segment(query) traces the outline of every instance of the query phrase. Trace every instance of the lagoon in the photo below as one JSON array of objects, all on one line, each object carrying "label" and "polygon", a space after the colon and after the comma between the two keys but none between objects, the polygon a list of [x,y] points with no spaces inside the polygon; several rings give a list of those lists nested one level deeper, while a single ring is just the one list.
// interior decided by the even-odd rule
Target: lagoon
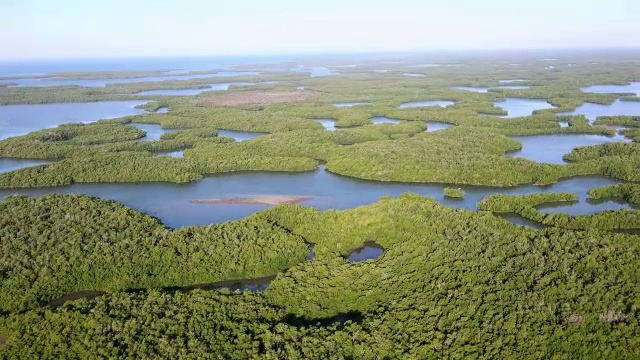
[{"label": "lagoon", "polygon": [[11,105],[0,106],[0,140],[10,137],[24,135],[33,131],[55,127],[65,123],[88,123],[103,119],[117,118],[129,115],[142,114],[146,111],[135,107],[147,103],[147,101],[104,101],[102,102],[66,103]]}]

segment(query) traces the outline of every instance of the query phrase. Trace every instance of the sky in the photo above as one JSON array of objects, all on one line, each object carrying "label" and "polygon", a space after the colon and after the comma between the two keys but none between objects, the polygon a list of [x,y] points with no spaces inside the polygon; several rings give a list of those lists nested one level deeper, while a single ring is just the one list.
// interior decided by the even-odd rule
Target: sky
[{"label": "sky", "polygon": [[351,53],[366,52],[497,49],[634,47],[640,47],[640,1],[636,0],[442,0],[438,1],[424,0],[327,0],[315,1],[293,0],[104,0],[0,0],[0,60],[120,57],[147,56],[211,56],[253,54]]}]

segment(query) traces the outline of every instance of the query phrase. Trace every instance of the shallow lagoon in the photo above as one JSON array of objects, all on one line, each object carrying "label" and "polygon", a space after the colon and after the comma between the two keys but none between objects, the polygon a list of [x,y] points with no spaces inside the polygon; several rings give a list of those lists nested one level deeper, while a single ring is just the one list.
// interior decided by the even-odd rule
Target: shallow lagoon
[{"label": "shallow lagoon", "polygon": [[591,122],[595,121],[598,116],[606,116],[627,115],[631,116],[640,115],[640,102],[615,100],[615,102],[610,105],[606,105],[590,103],[585,103],[574,110],[575,111],[559,113],[559,115],[585,115]]},{"label": "shallow lagoon", "polygon": [[[225,204],[194,204],[189,200],[204,199],[216,199],[257,195],[291,195],[310,196],[314,198],[301,203],[323,210],[330,209],[347,209],[376,202],[383,195],[397,196],[405,192],[412,192],[431,197],[444,204],[452,207],[476,210],[476,205],[484,196],[497,193],[520,194],[539,192],[575,192],[584,198],[588,189],[615,183],[612,179],[601,177],[581,177],[565,180],[553,185],[544,187],[530,185],[517,188],[493,188],[473,186],[455,186],[464,189],[466,193],[464,200],[446,199],[442,192],[446,184],[413,184],[366,181],[332,174],[321,167],[315,171],[299,173],[246,172],[216,175],[207,177],[197,182],[186,184],[154,183],[74,184],[70,186],[32,189],[18,189],[0,190],[0,197],[16,194],[40,195],[50,193],[82,193],[118,201],[135,209],[159,218],[171,227],[179,227],[191,225],[201,225],[239,219],[250,215],[255,212],[269,208],[265,205]],[[573,206],[581,207],[586,212],[590,212],[591,204],[581,202]]]},{"label": "shallow lagoon", "polygon": [[163,134],[172,132],[179,131],[179,129],[164,129],[158,124],[152,124],[132,123],[127,124],[135,127],[146,132],[146,136],[138,140],[141,141],[151,141],[160,140],[162,135]]},{"label": "shallow lagoon", "polygon": [[453,101],[441,100],[431,100],[429,101],[418,101],[403,103],[399,105],[400,110],[401,109],[407,108],[422,107],[426,107],[435,106],[444,107],[455,104]]},{"label": "shallow lagoon", "polygon": [[581,88],[581,91],[585,92],[604,93],[634,93],[638,96],[640,96],[640,82],[633,82],[627,85],[597,85],[586,87]]},{"label": "shallow lagoon", "polygon": [[102,102],[68,103],[14,105],[0,106],[0,140],[10,137],[24,135],[33,131],[54,127],[66,123],[87,123],[102,119],[116,118],[125,116],[146,113],[141,109],[136,109],[136,105],[144,105],[148,101],[106,101]]},{"label": "shallow lagoon", "polygon": [[250,140],[264,135],[267,133],[252,132],[244,131],[224,130],[220,129],[218,132],[218,137],[227,137],[232,138],[239,142]]},{"label": "shallow lagoon", "polygon": [[536,110],[551,109],[555,107],[550,104],[545,100],[537,99],[511,98],[506,98],[505,101],[498,102],[494,102],[494,105],[503,109],[508,112],[508,115],[502,115],[497,117],[505,118],[509,118],[522,117],[531,115]]},{"label": "shallow lagoon", "polygon": [[564,154],[571,152],[575,147],[597,145],[612,142],[622,141],[620,137],[609,137],[602,135],[570,134],[553,134],[551,135],[513,136],[512,138],[522,143],[522,150],[507,154],[512,157],[520,157],[539,162],[557,164],[565,164],[562,158]]}]

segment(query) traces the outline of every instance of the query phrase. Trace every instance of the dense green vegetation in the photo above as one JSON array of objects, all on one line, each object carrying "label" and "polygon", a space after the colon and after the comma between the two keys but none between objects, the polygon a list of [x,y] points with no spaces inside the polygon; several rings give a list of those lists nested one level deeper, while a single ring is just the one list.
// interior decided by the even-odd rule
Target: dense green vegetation
[{"label": "dense green vegetation", "polygon": [[636,204],[640,204],[640,185],[634,184],[618,184],[591,189],[590,189],[588,193],[589,198],[597,200],[610,198],[614,198],[621,199],[630,203]]},{"label": "dense green vegetation", "polygon": [[[610,210],[588,215],[581,215],[573,216],[562,213],[544,213],[537,210],[536,206],[550,203],[577,202],[579,197],[572,193],[539,193],[524,195],[504,195],[500,194],[487,196],[478,204],[479,209],[500,213],[515,213],[526,219],[545,225],[570,229],[595,229],[606,230],[629,229],[640,229],[640,212],[635,210]],[[611,188],[607,187],[595,189],[590,192],[590,197],[597,198],[615,193],[620,194],[623,188]]]},{"label": "dense green vegetation", "polygon": [[82,196],[47,195],[41,198],[11,197],[0,204],[0,257],[3,261],[0,275],[0,312],[23,310],[49,301],[64,294],[87,289],[107,291],[120,291],[135,288],[182,286],[231,279],[271,275],[308,258],[309,248],[301,238],[272,223],[251,219],[213,226],[170,230],[153,218],[133,211],[113,202]]},{"label": "dense green vegetation", "polygon": [[[15,203],[20,214],[2,216],[31,223],[38,235],[67,241],[26,241],[29,237],[17,224],[6,229],[1,237],[12,236],[10,258],[27,260],[21,274],[46,274],[56,267],[75,273],[73,264],[79,261],[101,277],[86,278],[82,288],[97,288],[103,281],[131,287],[158,286],[168,273],[139,271],[137,280],[125,276],[132,260],[150,267],[158,266],[178,278],[194,279],[191,273],[226,268],[225,255],[207,254],[223,261],[216,267],[203,267],[204,257],[196,249],[215,245],[224,238],[235,244],[239,233],[248,235],[247,251],[237,251],[237,262],[264,267],[288,257],[298,263],[278,276],[264,293],[232,293],[221,291],[108,293],[91,300],[76,300],[58,308],[39,308],[0,317],[0,331],[7,339],[0,349],[0,358],[119,357],[178,357],[201,358],[213,353],[224,358],[251,358],[261,356],[276,358],[434,358],[457,357],[484,358],[545,357],[580,358],[634,358],[640,356],[638,265],[640,246],[635,236],[593,231],[577,232],[563,229],[531,230],[514,225],[485,212],[460,211],[443,206],[430,199],[406,194],[397,199],[386,198],[373,205],[351,210],[322,212],[296,205],[281,206],[241,221],[208,228],[191,228],[172,234],[154,220],[109,202],[78,196],[50,196],[43,199],[10,198],[2,206]],[[341,255],[371,238],[385,247],[385,254],[374,262],[347,263]],[[162,237],[137,244],[119,231],[135,232],[141,238],[153,236],[155,228],[173,241],[170,247]],[[156,265],[139,252],[143,245],[152,257],[166,248],[169,262]],[[3,270],[2,286],[9,282],[17,288],[30,289],[29,282],[13,282],[14,271]],[[315,243],[316,260],[304,262],[308,249],[303,242]],[[89,223],[94,226],[82,236],[59,236],[84,229]],[[274,252],[273,257],[253,258],[254,251]],[[39,248],[47,249],[45,257],[28,258]],[[255,240],[272,238],[266,248]],[[292,246],[298,250],[287,255],[279,253]],[[83,257],[66,258],[63,254],[83,253]],[[182,265],[174,267],[172,262],[182,257]],[[67,202],[80,202],[76,211]],[[141,224],[132,231],[132,222]]]},{"label": "dense green vegetation", "polygon": [[[282,205],[234,222],[170,230],[158,220],[113,202],[80,195],[47,195],[40,198],[10,197],[0,203],[0,358],[346,358],[350,359],[441,358],[640,358],[640,243],[637,236],[616,232],[640,229],[640,211],[630,210],[607,211],[589,215],[546,214],[535,208],[550,203],[571,204],[579,199],[574,193],[515,195],[491,195],[478,204],[480,211],[455,210],[428,198],[406,194],[355,209],[323,212],[299,205]],[[640,204],[640,131],[637,116],[599,117],[592,125],[586,117],[561,115],[585,103],[610,104],[617,100],[639,101],[628,94],[584,93],[580,87],[598,84],[623,84],[640,79],[640,68],[630,59],[612,57],[594,62],[591,56],[571,55],[548,69],[537,59],[465,58],[462,65],[420,69],[427,77],[407,78],[408,64],[373,62],[350,68],[330,67],[341,75],[314,78],[303,72],[265,70],[259,75],[120,84],[91,88],[75,86],[30,88],[0,86],[0,104],[30,104],[116,100],[152,100],[141,106],[148,113],[85,124],[67,124],[0,141],[0,158],[49,159],[47,164],[0,174],[0,189],[64,185],[76,182],[192,182],[210,174],[239,171],[311,171],[323,162],[328,171],[351,177],[379,181],[447,183],[446,197],[464,197],[464,191],[454,185],[516,186],[526,184],[550,184],[570,176],[603,175],[627,182],[589,190],[590,200],[614,198]],[[508,156],[523,146],[511,136],[555,134],[616,135],[611,125],[631,127],[620,132],[635,142],[580,147],[564,155],[567,165],[546,164]],[[499,118],[507,112],[497,107],[506,97],[543,99],[557,107],[518,118]],[[265,277],[271,283],[263,292],[192,289],[220,281]],[[302,100],[282,103],[259,100],[231,106],[216,103],[222,94],[251,99],[254,93],[303,92]],[[137,96],[143,90],[206,88],[211,83],[244,82],[252,85],[232,85],[227,92],[204,92],[195,96]],[[386,251],[374,261],[348,263],[344,255],[368,242],[380,244]],[[91,79],[161,76],[161,71],[58,74],[64,79]],[[527,90],[493,89],[485,93],[456,90],[454,86],[497,87],[505,79],[526,79]],[[140,141],[145,134],[130,123],[156,124],[175,130],[154,141]],[[538,231],[514,225],[493,213],[512,213],[548,227]],[[449,107],[398,108],[401,103],[424,100],[453,100]],[[219,135],[220,130],[248,131],[264,135],[242,143]],[[455,125],[445,130],[425,133],[429,120]],[[339,131],[328,131],[313,119],[334,118]],[[370,118],[380,116],[401,120],[399,124],[372,124]],[[160,157],[156,153],[184,149],[184,158]],[[356,107],[335,107],[334,102],[367,102]],[[288,69],[290,64],[268,65]]]},{"label": "dense green vegetation", "polygon": [[443,188],[443,193],[445,197],[456,198],[464,198],[465,194],[464,190],[460,188]]}]

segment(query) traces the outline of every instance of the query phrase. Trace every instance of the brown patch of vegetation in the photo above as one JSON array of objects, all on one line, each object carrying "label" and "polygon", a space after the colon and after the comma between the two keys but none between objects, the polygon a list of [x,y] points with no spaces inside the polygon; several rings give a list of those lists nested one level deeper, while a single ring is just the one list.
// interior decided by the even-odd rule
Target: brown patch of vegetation
[{"label": "brown patch of vegetation", "polygon": [[211,104],[223,106],[231,106],[252,104],[257,105],[262,105],[280,103],[285,103],[302,102],[317,95],[317,93],[310,91],[252,91],[248,92],[243,92],[213,95],[201,98],[197,100],[197,104]]},{"label": "brown patch of vegetation", "polygon": [[4,334],[0,334],[0,346],[3,346],[6,342],[8,340],[8,336]]},{"label": "brown patch of vegetation", "polygon": [[625,322],[628,320],[629,316],[626,314],[620,311],[616,310],[609,310],[608,312],[602,315],[601,314],[601,319],[610,324],[615,324]]},{"label": "brown patch of vegetation", "polygon": [[270,195],[266,195],[262,196],[239,197],[224,199],[207,199],[191,200],[190,203],[207,204],[247,204],[270,205],[276,205],[288,203],[288,204],[297,203],[312,199],[312,197],[304,196],[292,196]]},{"label": "brown patch of vegetation", "polygon": [[571,314],[567,319],[567,323],[571,324],[578,323],[584,321],[584,317],[582,315],[576,314]]}]

